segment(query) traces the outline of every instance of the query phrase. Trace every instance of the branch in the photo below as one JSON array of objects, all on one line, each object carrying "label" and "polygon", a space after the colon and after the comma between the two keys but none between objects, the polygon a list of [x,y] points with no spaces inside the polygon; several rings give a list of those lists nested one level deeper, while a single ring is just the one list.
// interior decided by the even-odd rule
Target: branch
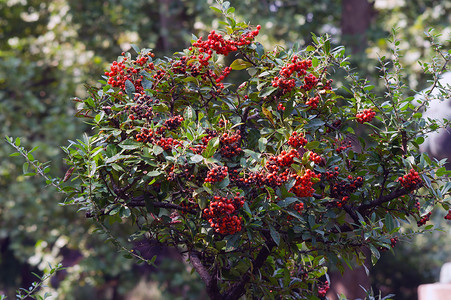
[{"label": "branch", "polygon": [[[263,265],[270,254],[272,250],[276,245],[275,243],[269,235],[270,234],[263,232],[266,239],[265,245],[260,249],[260,251],[255,259],[252,263],[252,274],[256,274]],[[229,290],[224,296],[224,299],[236,300],[240,298],[245,292],[245,285],[251,280],[251,274],[248,270],[243,276],[241,281],[233,285]]]},{"label": "branch", "polygon": [[402,188],[394,191],[389,194],[382,196],[377,199],[372,201],[370,203],[364,204],[359,205],[356,210],[362,214],[366,214],[364,212],[365,210],[373,208],[380,205],[384,203],[408,194],[412,191],[404,188]]},{"label": "branch", "polygon": [[211,275],[207,268],[203,265],[199,256],[200,253],[196,251],[189,251],[189,258],[192,265],[201,278],[204,282],[206,286],[206,291],[210,299],[218,300],[227,299],[231,298],[225,298],[220,292],[217,284],[216,271],[215,267]]}]

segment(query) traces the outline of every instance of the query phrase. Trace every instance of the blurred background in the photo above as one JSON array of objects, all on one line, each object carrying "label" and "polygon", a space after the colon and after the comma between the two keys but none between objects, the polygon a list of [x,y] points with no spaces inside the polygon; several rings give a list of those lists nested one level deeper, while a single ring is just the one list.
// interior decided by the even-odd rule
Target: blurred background
[{"label": "blurred background", "polygon": [[[90,128],[80,119],[74,117],[76,110],[72,97],[86,97],[84,84],[96,85],[105,68],[123,51],[130,50],[131,44],[153,49],[157,56],[171,55],[189,45],[192,33],[199,36],[219,26],[218,17],[209,7],[214,0],[0,0],[0,125],[2,136],[22,137],[22,144],[29,149],[39,146],[34,156],[42,161],[51,161],[52,176],[64,176],[66,169],[60,147],[79,137]],[[132,261],[122,257],[104,237],[93,233],[94,224],[75,208],[58,205],[65,200],[41,179],[22,176],[22,159],[7,157],[13,151],[4,141],[0,146],[0,292],[13,299],[17,287],[28,287],[35,279],[31,272],[41,273],[50,264],[61,262],[67,269],[59,273],[49,284],[54,299],[204,299],[203,285],[197,275],[189,271],[175,253],[158,259],[159,269],[134,265]],[[429,85],[417,61],[429,61],[433,54],[424,32],[431,28],[442,34],[442,41],[448,50],[451,31],[451,1],[433,0],[315,0],[241,0],[230,2],[238,19],[263,26],[258,39],[268,50],[276,45],[289,46],[296,42],[302,45],[311,43],[311,31],[317,35],[330,34],[335,45],[345,45],[356,71],[371,80],[378,79],[378,56],[390,56],[386,39],[394,26],[398,28],[404,75],[412,89],[420,90]],[[438,281],[440,266],[451,259],[451,227],[443,221],[443,216],[436,212],[433,222],[444,230],[399,241],[393,253],[387,251],[371,272],[371,281],[375,290],[397,294],[396,299],[415,299],[418,284]],[[145,251],[154,254],[165,250],[147,245]],[[117,227],[117,234],[127,241],[127,234]],[[377,93],[384,95],[383,86],[376,86]]]}]

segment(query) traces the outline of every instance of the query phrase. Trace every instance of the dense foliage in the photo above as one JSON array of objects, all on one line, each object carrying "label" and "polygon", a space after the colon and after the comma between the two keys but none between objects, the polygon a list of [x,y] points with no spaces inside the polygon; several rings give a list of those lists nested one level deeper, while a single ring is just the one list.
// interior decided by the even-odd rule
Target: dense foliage
[{"label": "dense foliage", "polygon": [[[373,86],[351,73],[343,47],[331,48],[328,37],[313,37],[314,47],[266,50],[255,39],[261,27],[238,23],[233,16],[234,9],[225,1],[217,11],[225,15],[224,31],[211,31],[208,37],[192,40],[192,46],[171,58],[156,59],[150,49],[136,49],[137,57],[124,52],[105,73],[101,88],[90,88],[90,97],[79,101],[82,105],[78,113],[88,118],[94,129],[93,134],[73,142],[65,150],[70,168],[58,187],[68,195],[66,203],[76,203],[108,233],[107,225],[117,222],[136,229],[132,239],[147,238],[175,248],[187,257],[206,285],[208,295],[213,299],[237,299],[245,294],[256,296],[324,297],[327,290],[326,263],[330,262],[339,266],[354,257],[363,262],[365,246],[370,249],[374,260],[379,258],[380,252],[394,247],[399,236],[400,222],[415,220],[419,228],[428,222],[431,209],[439,204],[448,210],[447,196],[450,186],[445,168],[417,151],[425,132],[438,128],[436,122],[424,122],[420,110],[427,102],[413,106],[399,75],[400,66],[396,56],[398,41],[393,39],[395,58],[391,72],[384,63],[381,68],[387,89],[386,97],[380,99],[370,92]],[[351,80],[350,88],[343,87],[351,96],[339,96],[329,75],[338,68],[345,70]],[[229,72],[247,72],[249,78],[237,87],[225,83]],[[449,62],[449,54],[437,48],[445,62],[425,66],[437,76]],[[365,126],[370,133],[366,136],[355,136],[357,126]],[[223,56],[238,56],[228,67],[221,63]],[[129,250],[130,255],[141,258],[140,254]],[[43,169],[34,161],[39,173]],[[58,183],[47,176],[49,183]]]}]

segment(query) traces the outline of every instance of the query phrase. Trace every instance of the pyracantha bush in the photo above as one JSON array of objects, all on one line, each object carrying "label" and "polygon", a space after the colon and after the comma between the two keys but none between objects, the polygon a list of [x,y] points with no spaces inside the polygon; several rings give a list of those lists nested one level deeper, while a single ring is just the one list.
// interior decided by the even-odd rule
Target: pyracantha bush
[{"label": "pyracantha bush", "polygon": [[[350,71],[343,47],[332,49],[328,37],[313,37],[314,44],[304,48],[266,50],[256,41],[261,27],[236,22],[225,1],[218,10],[226,16],[225,30],[211,31],[207,38],[194,38],[191,47],[169,58],[157,59],[150,49],[135,49],[138,54],[123,53],[104,74],[100,88],[89,88],[90,97],[80,101],[80,113],[94,126],[92,135],[73,142],[65,149],[70,170],[61,186],[68,195],[67,203],[76,203],[105,228],[114,221],[135,229],[132,239],[152,239],[177,249],[184,254],[205,283],[207,292],[212,299],[237,299],[245,294],[252,298],[323,298],[329,286],[326,269],[328,262],[342,268],[342,263],[355,257],[360,264],[364,261],[364,248],[369,248],[376,261],[381,250],[391,249],[405,232],[400,231],[400,222],[426,223],[433,207],[439,204],[448,210],[448,202],[444,199],[450,188],[445,168],[417,150],[424,134],[438,126],[424,122],[420,110],[425,104],[413,105],[396,71],[401,67],[395,58],[393,72],[388,71],[385,63],[381,69],[387,86],[386,98],[379,98],[370,92],[373,86]],[[334,85],[329,73],[340,68],[347,72],[349,87]],[[244,72],[248,79],[236,87],[225,81],[231,72]],[[229,66],[222,64],[224,56],[236,58]]]}]

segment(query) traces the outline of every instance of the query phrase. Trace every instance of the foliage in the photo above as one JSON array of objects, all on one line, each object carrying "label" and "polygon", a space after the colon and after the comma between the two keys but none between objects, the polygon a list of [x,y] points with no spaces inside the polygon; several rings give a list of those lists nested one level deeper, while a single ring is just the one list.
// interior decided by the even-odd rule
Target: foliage
[{"label": "foliage", "polygon": [[[371,94],[372,84],[351,72],[343,47],[332,48],[329,37],[312,36],[314,45],[303,49],[296,46],[266,51],[260,43],[253,41],[261,29],[235,20],[232,7],[225,1],[215,10],[225,15],[224,30],[210,33],[207,39],[193,39],[191,47],[170,58],[156,59],[150,49],[136,49],[136,59],[124,52],[105,73],[101,88],[89,87],[90,98],[79,100],[82,106],[77,114],[85,116],[93,127],[93,134],[71,142],[65,150],[70,168],[62,180],[47,178],[47,184],[56,184],[67,196],[66,204],[77,204],[109,234],[108,226],[116,222],[127,228],[134,228],[132,239],[148,238],[175,248],[187,257],[206,285],[208,295],[214,299],[237,299],[245,294],[260,297],[300,297],[314,299],[324,297],[329,282],[324,281],[327,262],[340,266],[355,257],[361,263],[364,259],[362,247],[369,247],[375,262],[380,256],[380,252],[392,248],[401,234],[410,235],[423,230],[400,233],[400,223],[415,221],[419,227],[427,222],[432,208],[439,205],[448,210],[449,184],[443,162],[434,162],[417,150],[424,134],[439,127],[437,122],[422,119],[420,110],[426,102],[414,107],[400,76],[399,43],[393,34],[393,67],[389,69],[385,58],[381,58],[383,78],[387,91],[384,98]],[[334,91],[329,72],[339,68],[348,73],[351,87],[340,86],[353,96],[343,97]],[[237,87],[223,82],[230,72],[247,72],[248,79]],[[424,64],[436,75],[445,68],[450,54],[436,48],[441,57],[441,66]],[[31,162],[30,153],[20,147],[20,139],[7,141]],[[228,66],[222,66],[221,59],[232,52],[237,58]],[[367,136],[354,136],[355,128],[363,126],[371,133]],[[148,260],[139,254],[119,244],[129,255]]]},{"label": "foliage", "polygon": [[[48,299],[51,295],[47,292],[44,296],[36,295],[36,292],[44,286],[44,282],[48,280],[58,272],[64,269],[60,263],[54,267],[50,266],[49,265],[50,269],[42,276],[37,275],[39,274],[32,273],[37,277],[39,281],[33,282],[31,286],[28,289],[22,288],[16,291],[16,299],[21,300],[28,299],[28,297],[33,299],[40,300]],[[0,300],[8,299],[5,295],[0,295]]]}]

